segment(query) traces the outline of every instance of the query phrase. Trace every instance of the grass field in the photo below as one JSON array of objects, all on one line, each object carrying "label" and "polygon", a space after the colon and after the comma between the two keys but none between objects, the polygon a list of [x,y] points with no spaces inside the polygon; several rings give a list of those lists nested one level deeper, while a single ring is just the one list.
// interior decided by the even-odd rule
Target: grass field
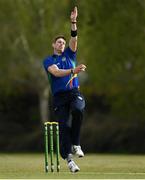
[{"label": "grass field", "polygon": [[50,172],[46,174],[44,171],[44,155],[42,154],[0,154],[0,178],[3,179],[7,178],[8,179],[64,179],[145,179],[145,156],[143,155],[109,155],[95,154],[85,155],[85,157],[81,159],[75,159],[75,160],[80,167],[81,171],[75,174],[70,173],[68,169],[64,160],[61,160],[61,170],[59,173],[55,172],[52,173]]}]

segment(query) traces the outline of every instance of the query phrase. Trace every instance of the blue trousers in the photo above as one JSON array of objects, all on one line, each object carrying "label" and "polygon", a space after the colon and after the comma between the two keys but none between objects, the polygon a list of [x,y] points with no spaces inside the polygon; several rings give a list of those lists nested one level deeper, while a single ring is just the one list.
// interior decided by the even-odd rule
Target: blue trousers
[{"label": "blue trousers", "polygon": [[60,139],[60,153],[63,159],[66,159],[69,153],[71,153],[72,144],[73,145],[80,145],[80,132],[83,118],[83,114],[85,106],[85,102],[84,98],[77,89],[72,89],[74,90],[69,90],[71,91],[57,93],[53,98],[54,111],[56,118],[56,119],[59,123]]}]

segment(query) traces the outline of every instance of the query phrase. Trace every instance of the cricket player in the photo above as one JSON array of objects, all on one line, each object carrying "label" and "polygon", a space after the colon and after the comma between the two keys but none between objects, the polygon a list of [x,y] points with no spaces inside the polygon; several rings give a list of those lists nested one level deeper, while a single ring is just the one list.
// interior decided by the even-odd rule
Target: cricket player
[{"label": "cricket player", "polygon": [[52,55],[45,58],[43,62],[44,67],[48,75],[50,82],[52,92],[53,100],[54,111],[56,118],[59,123],[60,135],[60,153],[63,159],[65,159],[71,172],[75,173],[79,171],[80,169],[73,159],[74,154],[79,157],[83,157],[84,155],[80,145],[80,132],[83,118],[83,114],[85,106],[85,101],[83,96],[79,90],[79,85],[78,74],[86,70],[86,66],[83,64],[77,65],[76,53],[77,49],[77,18],[78,14],[77,7],[74,7],[73,11],[72,11],[70,16],[71,30],[70,34],[71,34],[68,47],[66,47],[66,41],[65,37],[61,35],[56,37],[52,43],[53,51]]}]

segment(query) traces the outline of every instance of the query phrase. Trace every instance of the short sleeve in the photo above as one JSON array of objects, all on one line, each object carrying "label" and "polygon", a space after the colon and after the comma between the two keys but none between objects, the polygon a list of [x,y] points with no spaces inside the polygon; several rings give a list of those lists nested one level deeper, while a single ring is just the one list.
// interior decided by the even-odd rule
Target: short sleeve
[{"label": "short sleeve", "polygon": [[75,61],[76,59],[76,52],[73,51],[69,48],[71,47],[68,47],[66,48],[64,53],[70,57],[71,59]]},{"label": "short sleeve", "polygon": [[46,71],[48,71],[48,67],[54,64],[52,57],[47,57],[45,60],[44,58],[43,65]]}]

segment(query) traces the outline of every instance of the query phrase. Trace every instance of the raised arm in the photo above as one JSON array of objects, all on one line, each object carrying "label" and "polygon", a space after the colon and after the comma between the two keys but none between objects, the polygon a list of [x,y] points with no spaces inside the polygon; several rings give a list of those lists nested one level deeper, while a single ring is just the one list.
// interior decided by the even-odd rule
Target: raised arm
[{"label": "raised arm", "polygon": [[69,42],[69,46],[72,51],[75,52],[77,49],[77,18],[78,14],[77,7],[75,7],[71,13],[70,19],[71,21],[71,37]]}]

